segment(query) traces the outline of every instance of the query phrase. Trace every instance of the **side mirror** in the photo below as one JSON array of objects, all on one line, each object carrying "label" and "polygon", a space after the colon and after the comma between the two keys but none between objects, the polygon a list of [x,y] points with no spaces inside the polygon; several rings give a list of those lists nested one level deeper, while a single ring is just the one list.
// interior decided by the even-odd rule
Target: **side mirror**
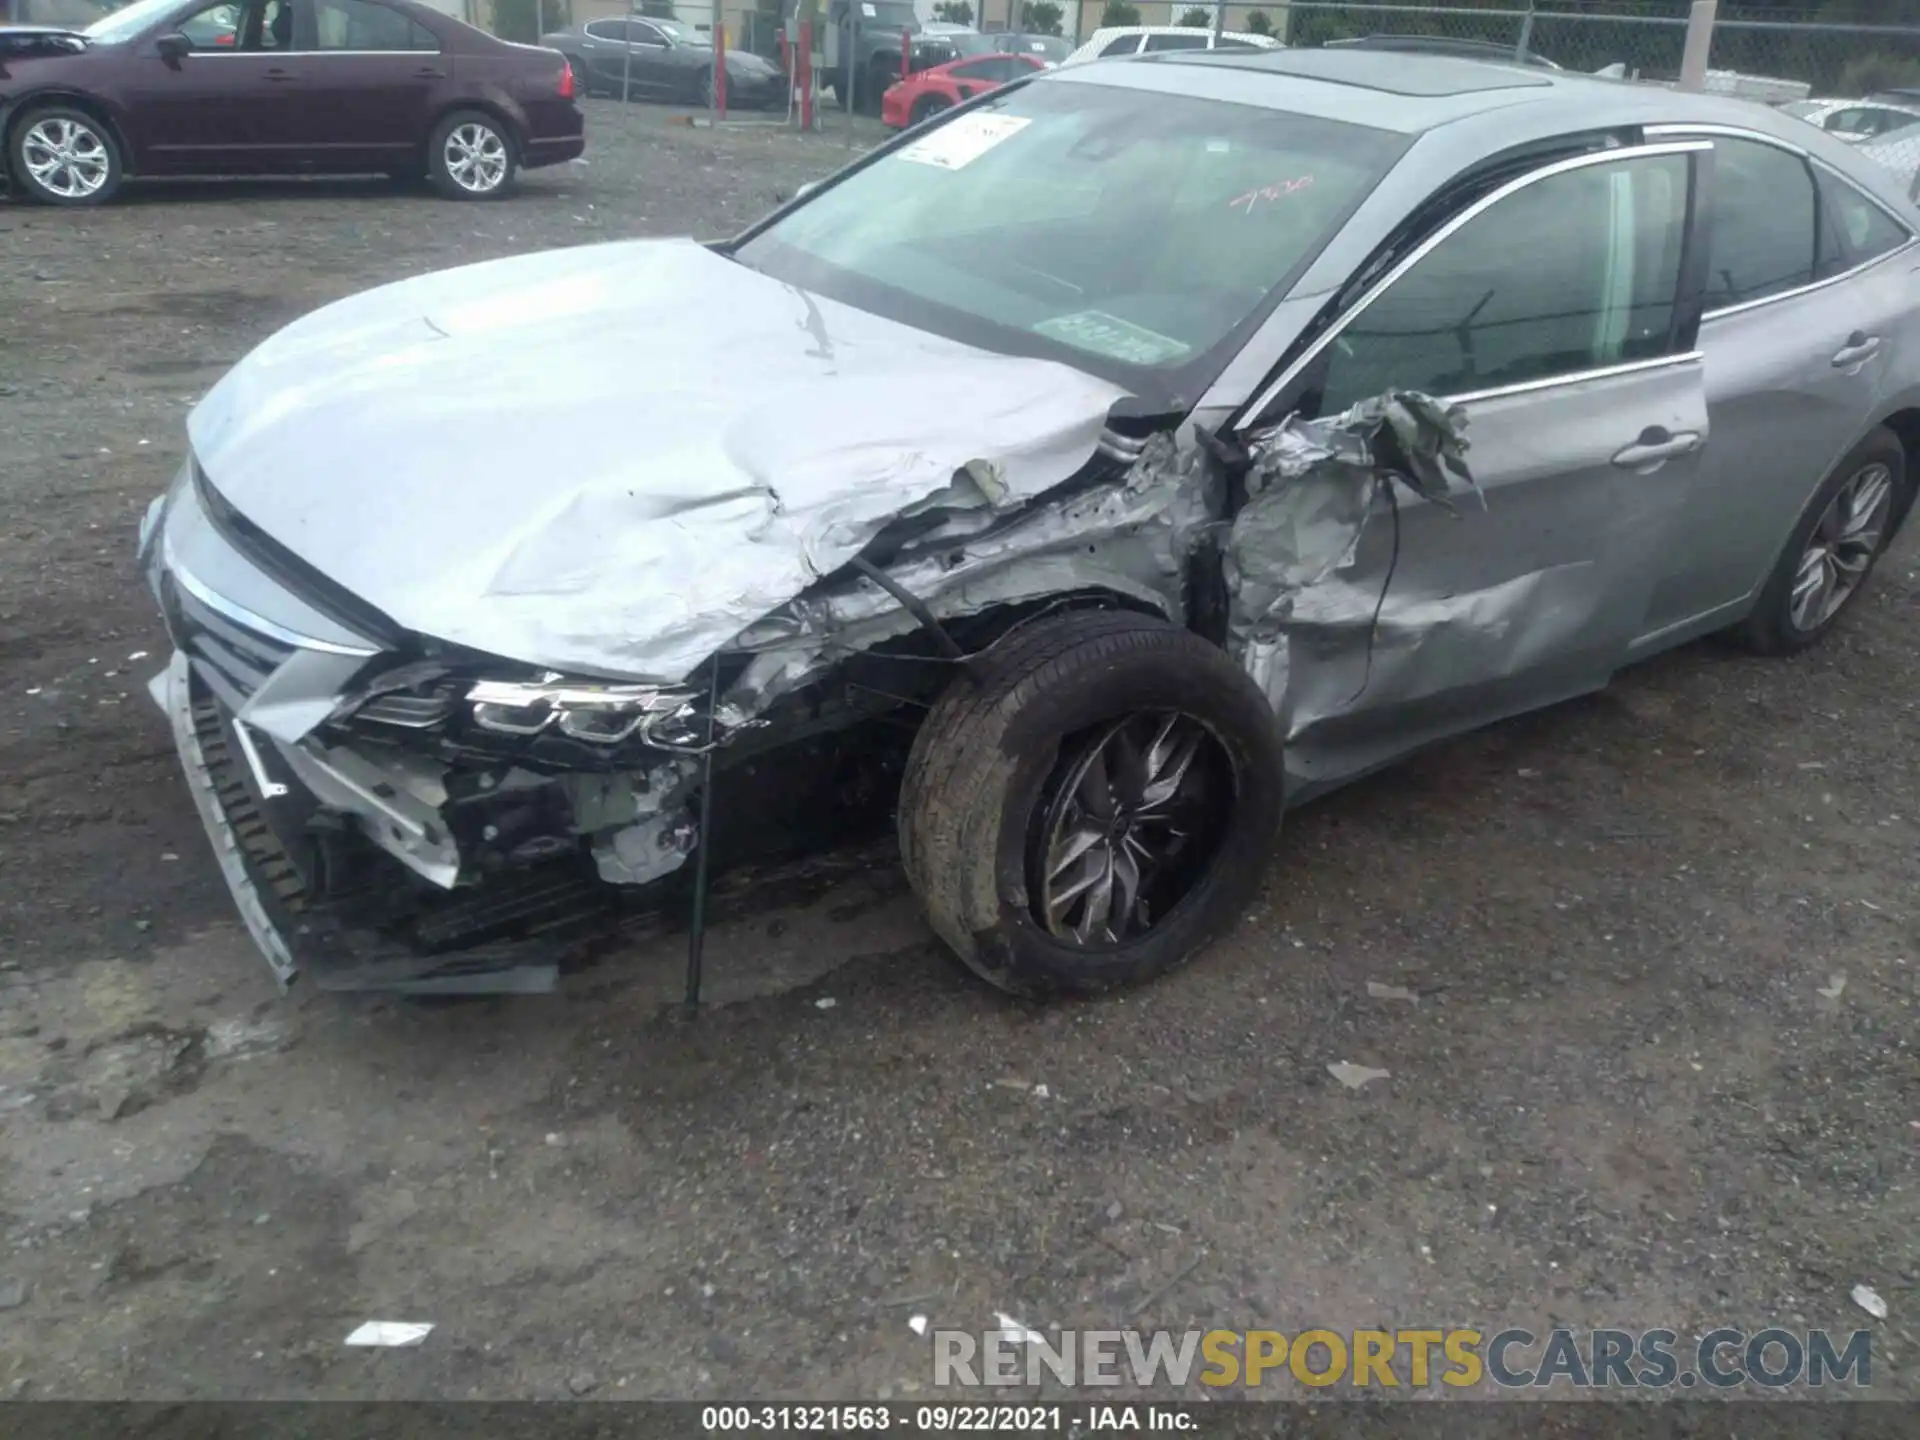
[{"label": "side mirror", "polygon": [[169,63],[178,62],[193,51],[192,41],[183,33],[174,32],[160,35],[155,42],[156,53]]}]

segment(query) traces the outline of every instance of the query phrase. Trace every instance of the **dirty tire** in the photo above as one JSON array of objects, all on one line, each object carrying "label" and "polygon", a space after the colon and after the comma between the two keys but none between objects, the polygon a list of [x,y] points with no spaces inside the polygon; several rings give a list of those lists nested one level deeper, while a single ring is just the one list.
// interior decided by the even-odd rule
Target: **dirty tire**
[{"label": "dirty tire", "polygon": [[[1896,523],[1906,512],[1914,482],[1902,443],[1893,432],[1883,428],[1873,431],[1835,466],[1807,505],[1789,538],[1749,617],[1728,635],[1742,647],[1761,654],[1783,655],[1805,650],[1831,632],[1870,581],[1873,565],[1889,543]],[[1883,466],[1891,481],[1878,539],[1861,572],[1837,607],[1809,628],[1796,623],[1793,608],[1796,580],[1816,533],[1841,491],[1874,468]]]},{"label": "dirty tire", "polygon": [[446,198],[462,200],[490,200],[507,196],[515,187],[518,164],[517,147],[509,127],[493,115],[481,110],[464,109],[450,112],[434,127],[427,149],[427,174],[435,190]]},{"label": "dirty tire", "polygon": [[123,178],[123,159],[111,128],[89,110],[64,104],[34,106],[15,120],[9,133],[6,160],[18,194],[43,204],[77,207],[106,204],[117,193]]},{"label": "dirty tire", "polygon": [[[916,738],[902,788],[898,830],[906,871],[934,929],[971,969],[999,988],[1025,996],[1096,993],[1146,982],[1188,960],[1235,922],[1253,892],[1279,827],[1283,794],[1281,755],[1273,715],[1262,692],[1217,647],[1161,619],[1122,611],[1081,611],[1036,621],[1017,629],[971,663],[972,680],[957,678],[938,701]],[[1057,938],[1035,917],[1029,884],[1033,837],[1070,740],[1129,714],[1175,712],[1200,723],[1224,765],[1226,814],[1211,855],[1183,896],[1141,934],[1114,943],[1081,945]]]}]

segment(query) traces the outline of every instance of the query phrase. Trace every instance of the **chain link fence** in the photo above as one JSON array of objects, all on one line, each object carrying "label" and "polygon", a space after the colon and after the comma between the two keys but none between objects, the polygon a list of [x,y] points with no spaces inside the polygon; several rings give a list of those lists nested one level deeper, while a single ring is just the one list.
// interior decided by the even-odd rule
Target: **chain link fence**
[{"label": "chain link fence", "polygon": [[[1687,41],[1689,0],[1238,0],[1216,5],[1172,0],[1070,0],[1043,7],[1047,26],[1077,44],[1103,25],[1191,26],[1232,35],[1263,35],[1293,47],[1347,46],[1460,55],[1666,85],[1678,84]],[[1920,0],[1827,0],[1823,8],[1798,10],[1735,0],[1723,0],[1713,26],[1704,89],[1783,108],[1845,140],[1894,172],[1910,195],[1920,202]],[[779,36],[797,0],[685,0],[463,0],[490,29],[512,16],[525,29],[537,13],[548,27],[597,15],[671,14],[708,32],[717,16],[731,47],[785,60]],[[1031,19],[1042,7],[1013,0],[970,0],[966,11],[981,32],[1021,29],[1021,10]],[[958,4],[910,6],[897,0],[885,6],[887,17],[924,10],[958,18]],[[841,128],[846,122],[823,106],[819,122]],[[1878,21],[1911,15],[1911,23],[1864,23],[1855,14]],[[834,0],[820,0],[823,28]],[[927,63],[951,57],[928,50]]]},{"label": "chain link fence", "polygon": [[[1687,0],[1559,0],[1550,4],[1481,4],[1466,0],[1421,4],[1300,0],[1264,6],[1256,1],[1221,6],[1221,30],[1270,34],[1292,47],[1352,46],[1459,54],[1667,85],[1678,83],[1688,30]],[[1848,141],[1897,174],[1910,196],[1920,200],[1920,3],[1912,6],[1913,25],[1868,24],[1833,18],[1831,12],[1729,4],[1720,7],[1713,29],[1704,89],[1783,108]]]}]

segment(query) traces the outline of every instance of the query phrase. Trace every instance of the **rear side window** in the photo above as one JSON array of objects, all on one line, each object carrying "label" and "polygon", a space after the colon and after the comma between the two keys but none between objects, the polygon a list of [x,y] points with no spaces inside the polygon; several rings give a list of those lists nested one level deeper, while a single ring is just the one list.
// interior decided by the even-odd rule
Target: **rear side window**
[{"label": "rear side window", "polygon": [[1137,52],[1141,37],[1137,35],[1125,35],[1117,38],[1107,43],[1099,52],[1099,57],[1133,54]]},{"label": "rear side window", "polygon": [[615,42],[623,42],[626,37],[626,22],[615,20],[602,20],[588,23],[585,28],[586,33],[595,38]]},{"label": "rear side window", "polygon": [[438,51],[440,47],[436,36],[400,12],[366,0],[316,0],[315,9],[317,48],[323,51]]},{"label": "rear side window", "polygon": [[1750,302],[1811,284],[1816,268],[1816,197],[1807,163],[1784,149],[1754,141],[1723,138],[1715,140],[1714,195],[1706,306],[1710,311]]},{"label": "rear side window", "polygon": [[1332,414],[1392,386],[1446,396],[1553,378],[1666,354],[1670,346],[1690,182],[1686,156],[1657,156],[1599,164],[1547,177],[1507,197],[1462,226],[1381,293],[1327,348],[1320,414]]},{"label": "rear side window", "polygon": [[1148,53],[1165,51],[1203,49],[1208,48],[1210,36],[1204,35],[1166,34],[1153,34],[1146,38],[1144,49]]},{"label": "rear side window", "polygon": [[1820,175],[1820,196],[1826,218],[1827,255],[1822,257],[1822,274],[1838,274],[1890,252],[1906,242],[1910,233],[1870,198],[1839,177],[1823,170]]}]

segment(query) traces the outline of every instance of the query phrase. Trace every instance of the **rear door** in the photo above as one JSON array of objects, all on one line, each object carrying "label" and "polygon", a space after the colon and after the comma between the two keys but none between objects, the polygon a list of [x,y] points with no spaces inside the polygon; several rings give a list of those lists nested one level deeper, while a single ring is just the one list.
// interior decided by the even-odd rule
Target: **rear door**
[{"label": "rear door", "polygon": [[1853,186],[1791,147],[1765,137],[1716,134],[1705,320],[1701,329],[1713,437],[1681,527],[1682,545],[1658,591],[1639,649],[1652,649],[1738,619],[1764,581],[1814,488],[1869,427],[1914,296],[1909,265],[1888,258],[1911,241],[1907,228]]},{"label": "rear door", "polygon": [[218,0],[209,4],[182,7],[171,28],[189,38],[194,50],[174,61],[160,57],[149,38],[129,65],[125,93],[140,171],[156,174],[268,173],[293,169],[298,163],[303,60],[294,50],[294,0]]},{"label": "rear door", "polygon": [[[1704,141],[1598,152],[1556,163],[1501,188],[1455,217],[1347,313],[1280,385],[1260,423],[1294,412],[1328,416],[1392,388],[1445,397],[1464,409],[1479,497],[1463,494],[1452,509],[1397,491],[1397,511],[1379,494],[1349,561],[1287,600],[1282,614],[1235,614],[1238,633],[1260,636],[1265,660],[1250,663],[1284,718],[1296,774],[1330,779],[1372,766],[1421,741],[1601,686],[1641,632],[1674,528],[1710,443],[1703,362],[1693,346],[1698,314],[1698,249],[1689,245],[1689,195],[1703,180]],[[1289,576],[1299,562],[1295,538],[1338,547],[1301,518],[1310,492],[1300,485],[1277,485],[1249,503],[1234,524],[1236,563],[1256,579]]]},{"label": "rear door", "polygon": [[436,33],[408,15],[377,0],[311,0],[312,25],[303,44],[309,58],[301,121],[309,168],[341,172],[413,169],[439,94],[449,78],[449,60]]}]

